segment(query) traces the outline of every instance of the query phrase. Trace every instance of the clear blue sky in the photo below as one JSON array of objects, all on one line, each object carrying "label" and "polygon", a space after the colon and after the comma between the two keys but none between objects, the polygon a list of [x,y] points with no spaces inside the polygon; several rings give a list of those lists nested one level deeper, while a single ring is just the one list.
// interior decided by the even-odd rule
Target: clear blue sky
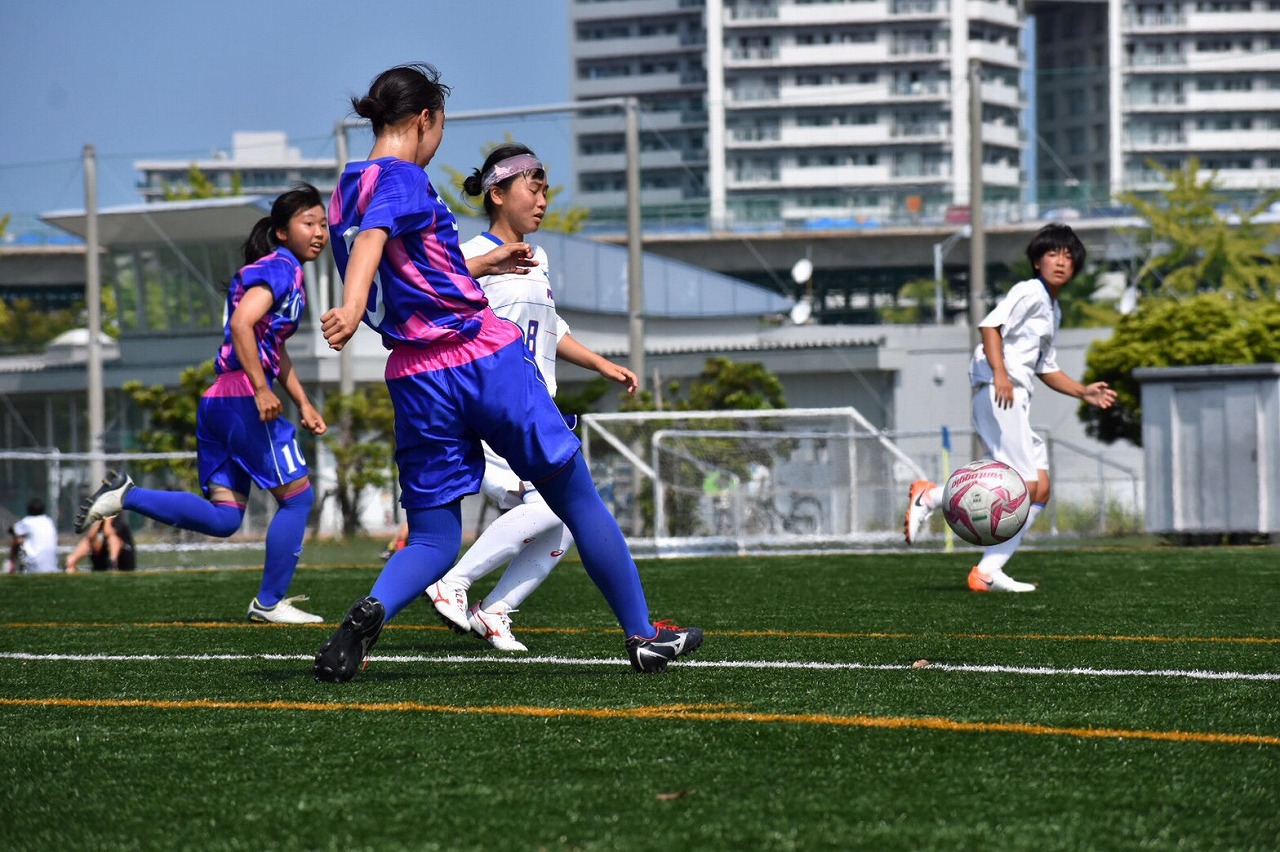
[{"label": "clear blue sky", "polygon": [[[283,130],[306,157],[334,156],[334,123],[349,115],[349,96],[364,93],[376,73],[401,62],[426,61],[436,65],[453,91],[445,110],[452,113],[568,102],[570,72],[567,4],[562,0],[383,0],[369,4],[326,0],[284,4],[252,0],[214,0],[205,4],[161,0],[71,0],[67,2],[6,2],[0,30],[0,214],[26,216],[85,205],[80,151],[87,142],[95,145],[99,161],[99,202],[102,207],[139,202],[132,162],[142,159],[193,159],[230,146],[234,130]],[[442,148],[427,172],[442,180],[441,164],[468,171],[480,163],[480,146],[507,133],[535,149],[551,169],[552,183],[569,185],[569,118],[561,115],[450,123]],[[368,153],[368,132],[351,133],[352,157]]]}]

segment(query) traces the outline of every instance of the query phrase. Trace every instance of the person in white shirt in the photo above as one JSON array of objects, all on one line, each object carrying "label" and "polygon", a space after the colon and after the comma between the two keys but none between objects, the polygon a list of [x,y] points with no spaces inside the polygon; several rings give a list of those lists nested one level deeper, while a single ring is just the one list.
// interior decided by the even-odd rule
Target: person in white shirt
[{"label": "person in white shirt", "polygon": [[[1023,537],[1051,496],[1045,443],[1030,427],[1030,403],[1036,375],[1049,388],[1106,410],[1117,397],[1104,381],[1085,386],[1063,372],[1056,363],[1055,338],[1062,318],[1058,298],[1063,288],[1084,267],[1086,248],[1071,228],[1055,222],[1042,228],[1032,239],[1026,252],[1037,277],[1017,283],[980,323],[981,343],[974,350],[969,369],[973,425],[989,457],[1010,466],[1026,478],[1032,503],[1028,518],[1021,530],[1006,542],[985,548],[981,561],[969,571],[968,587],[975,592],[1031,592],[1036,586],[1011,579],[1002,569],[1019,547]],[[910,487],[903,531],[908,544],[913,543],[924,520],[941,502],[942,488],[926,480],[917,480]]]},{"label": "person in white shirt", "polygon": [[[574,541],[568,530],[530,483],[521,481],[505,460],[483,443],[486,465],[480,489],[505,512],[489,526],[450,571],[424,593],[446,625],[460,633],[473,632],[500,651],[527,651],[527,647],[512,635],[510,614],[541,584]],[[556,392],[556,358],[599,373],[634,394],[639,382],[633,372],[602,357],[575,340],[556,310],[545,249],[534,247],[532,266],[518,273],[481,276],[478,280],[494,314],[517,325],[524,334],[528,360],[535,366],[553,398]],[[462,185],[466,195],[482,197],[490,228],[460,247],[468,261],[505,244],[524,242],[526,236],[538,230],[549,202],[546,169],[527,146],[509,143],[496,148]],[[506,562],[511,563],[489,595],[469,606],[467,593],[472,584]]]},{"label": "person in white shirt", "polygon": [[27,505],[27,515],[15,523],[11,529],[12,540],[10,552],[11,563],[16,571],[26,573],[51,573],[59,571],[57,556],[57,531],[53,520],[47,515],[44,500],[34,497]]}]

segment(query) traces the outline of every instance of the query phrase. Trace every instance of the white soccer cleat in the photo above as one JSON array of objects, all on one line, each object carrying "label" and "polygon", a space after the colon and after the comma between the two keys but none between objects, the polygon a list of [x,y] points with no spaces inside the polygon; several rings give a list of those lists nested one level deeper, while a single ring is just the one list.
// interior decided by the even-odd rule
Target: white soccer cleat
[{"label": "white soccer cleat", "polygon": [[292,602],[297,601],[307,601],[309,597],[300,595],[282,599],[271,607],[263,607],[255,596],[248,609],[248,621],[260,623],[299,624],[322,623],[324,620],[322,616],[306,612],[294,606]]},{"label": "white soccer cleat", "polygon": [[469,622],[471,630],[498,650],[512,652],[524,652],[529,649],[515,638],[511,630],[510,613],[517,610],[491,612],[483,610],[479,603],[471,607],[469,614]]},{"label": "white soccer cleat", "polygon": [[430,602],[445,625],[459,634],[466,634],[472,631],[468,618],[468,607],[467,592],[465,588],[441,580],[426,588],[425,596]]},{"label": "white soccer cleat", "polygon": [[109,470],[101,485],[95,492],[81,502],[75,520],[75,532],[82,535],[92,524],[104,519],[114,517],[123,511],[123,499],[125,494],[134,487],[134,483],[126,473]]},{"label": "white soccer cleat", "polygon": [[968,575],[968,586],[972,591],[981,593],[992,592],[1005,592],[1022,593],[1035,591],[1037,587],[1033,584],[1016,581],[1000,570],[990,573],[980,571],[976,565]]},{"label": "white soccer cleat", "polygon": [[907,544],[913,544],[918,535],[920,528],[932,513],[933,509],[924,504],[924,496],[932,489],[936,487],[935,483],[923,479],[914,481],[910,487],[908,503],[904,518],[904,537]]}]

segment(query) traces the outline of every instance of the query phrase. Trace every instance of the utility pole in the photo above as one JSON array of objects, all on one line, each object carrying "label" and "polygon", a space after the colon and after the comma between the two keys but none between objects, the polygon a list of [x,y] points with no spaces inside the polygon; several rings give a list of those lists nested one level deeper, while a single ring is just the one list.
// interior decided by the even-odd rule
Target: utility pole
[{"label": "utility pole", "polygon": [[[969,70],[970,196],[970,284],[968,310],[970,334],[970,352],[974,350],[981,341],[979,325],[985,314],[985,251],[986,247],[983,214],[984,189],[983,167],[981,73],[980,60],[971,58]],[[973,459],[981,458],[983,452],[981,442],[975,432],[972,439]]]},{"label": "utility pole", "polygon": [[[339,353],[339,391],[345,398],[354,392],[354,383],[352,357],[353,336]],[[340,180],[349,156],[347,134],[347,122],[339,121],[336,127],[336,142],[337,176]],[[342,279],[337,270],[336,261],[331,260],[332,273],[330,278],[334,293],[332,307],[341,307],[343,295]],[[350,428],[349,415],[344,410],[341,438],[347,439]]]},{"label": "utility pole", "polygon": [[101,456],[105,449],[104,440],[105,423],[104,408],[103,369],[101,345],[102,322],[99,244],[97,204],[96,150],[92,144],[86,144],[83,149],[83,162],[85,186],[86,232],[86,298],[88,333],[87,353],[87,368],[89,452],[93,454],[89,468],[89,482],[91,490],[105,477],[105,463]]},{"label": "utility pole", "polygon": [[644,319],[644,295],[640,186],[638,114],[639,106],[636,97],[627,97],[625,107],[626,115],[625,134],[627,166],[626,178],[627,192],[628,274],[628,300],[630,368],[639,381],[639,389],[643,390],[645,383]]}]

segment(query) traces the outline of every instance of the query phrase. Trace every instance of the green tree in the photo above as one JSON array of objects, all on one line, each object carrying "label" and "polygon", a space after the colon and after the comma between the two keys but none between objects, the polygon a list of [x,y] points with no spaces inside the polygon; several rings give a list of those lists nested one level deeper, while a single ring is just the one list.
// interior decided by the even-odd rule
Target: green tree
[{"label": "green tree", "polygon": [[1280,198],[1280,190],[1269,192],[1251,209],[1234,208],[1234,214],[1224,215],[1220,212],[1228,207],[1228,198],[1219,191],[1213,175],[1201,177],[1198,158],[1190,158],[1182,169],[1164,169],[1153,163],[1149,165],[1159,170],[1171,187],[1150,198],[1130,191],[1117,197],[1135,208],[1148,224],[1134,234],[1143,252],[1144,260],[1134,282],[1142,293],[1184,297],[1200,292],[1217,291],[1247,297],[1274,297],[1280,289],[1280,266],[1269,250],[1280,238],[1280,225],[1254,222],[1257,216]]},{"label": "green tree", "polygon": [[[725,356],[708,358],[701,373],[684,388],[679,381],[668,382],[663,391],[663,410],[682,411],[755,410],[786,408],[786,403],[782,385],[776,375],[759,363],[734,361]],[[621,411],[659,411],[655,394],[647,390],[633,396],[622,396]]]},{"label": "green tree", "polygon": [[[701,373],[685,387],[673,380],[663,390],[663,409],[669,411],[720,411],[781,409],[786,407],[782,385],[778,377],[760,363],[735,361],[724,357],[708,358]],[[741,457],[739,442],[729,438],[701,437],[686,440],[687,458],[672,456],[667,462],[677,467],[666,474],[681,481],[702,482],[711,471],[723,471],[749,480],[749,460]],[[673,489],[667,493],[665,507],[672,534],[690,534],[699,524],[698,504],[702,495]],[[656,395],[646,390],[633,397],[624,397],[622,411],[657,411]],[[641,436],[647,433],[643,426],[633,432],[615,427],[613,431],[641,455],[648,453]],[[652,492],[644,490],[636,494],[645,525],[652,527],[655,511]],[[717,418],[699,422],[699,428],[712,431],[740,428],[730,414],[722,420]],[[781,426],[765,420],[753,423],[753,428],[769,431],[780,430]],[[785,450],[785,441],[774,446]]]},{"label": "green tree", "polygon": [[32,352],[39,351],[55,337],[82,324],[82,310],[78,307],[61,310],[41,310],[30,299],[16,299],[12,304],[7,306],[0,302],[0,337],[5,348],[13,351]]},{"label": "green tree", "polygon": [[[894,324],[929,324],[934,322],[937,287],[937,282],[931,278],[916,278],[899,287],[894,305],[879,308],[878,313],[883,322]],[[949,288],[944,280],[943,287],[944,300]]]},{"label": "green tree", "polygon": [[[552,210],[555,200],[564,190],[563,184],[548,187],[548,209],[541,223],[540,230],[568,233],[580,232],[590,212],[588,208],[573,206],[563,210]],[[481,198],[473,204],[472,197],[463,193],[463,185],[470,171],[463,172],[446,165],[442,167],[449,177],[448,186],[437,187],[438,192],[449,208],[457,213],[483,218],[485,214]],[[508,132],[501,142],[486,143],[481,150],[482,160],[500,145],[516,143],[514,137]]]},{"label": "green tree", "polygon": [[349,537],[361,531],[362,494],[366,487],[382,488],[390,484],[394,475],[393,450],[395,441],[393,408],[386,386],[380,382],[363,386],[350,395],[330,394],[324,401],[324,418],[332,428],[349,417],[350,429],[335,429],[328,445],[335,458],[335,485],[317,501],[316,515],[324,501],[331,497],[336,498],[342,518],[343,535]]},{"label": "green tree", "polygon": [[588,382],[578,390],[572,391],[558,388],[557,395],[555,401],[560,411],[565,414],[580,415],[593,411],[599,400],[603,398],[614,384],[605,378],[598,376]]},{"label": "green tree", "polygon": [[1220,293],[1207,293],[1178,301],[1171,299],[1144,299],[1132,315],[1120,319],[1111,338],[1092,343],[1087,354],[1083,382],[1107,381],[1117,393],[1117,402],[1111,409],[1103,410],[1082,404],[1079,413],[1089,435],[1108,443],[1123,439],[1141,447],[1142,414],[1139,383],[1131,375],[1136,367],[1184,366],[1229,363],[1274,363],[1280,356],[1280,302],[1232,298]]},{"label": "green tree", "polygon": [[725,357],[714,357],[707,360],[699,377],[691,382],[685,399],[678,402],[678,406],[686,410],[753,410],[786,408],[782,384],[777,376],[759,363],[734,361]]},{"label": "green tree", "polygon": [[[136,439],[140,450],[146,452],[193,452],[197,449],[196,432],[198,403],[203,393],[216,377],[213,359],[196,366],[187,368],[180,375],[179,388],[175,391],[161,385],[145,386],[136,380],[127,382],[121,387],[137,407],[147,414],[147,427],[137,433]],[[167,472],[183,488],[193,490],[200,487],[197,467],[195,461],[152,460],[139,462],[139,469],[148,472]]]},{"label": "green tree", "polygon": [[231,174],[231,184],[229,190],[221,190],[213,183],[205,172],[193,163],[189,167],[186,183],[174,186],[166,183],[164,190],[165,201],[189,200],[234,196],[242,195],[242,177],[237,171]]}]

